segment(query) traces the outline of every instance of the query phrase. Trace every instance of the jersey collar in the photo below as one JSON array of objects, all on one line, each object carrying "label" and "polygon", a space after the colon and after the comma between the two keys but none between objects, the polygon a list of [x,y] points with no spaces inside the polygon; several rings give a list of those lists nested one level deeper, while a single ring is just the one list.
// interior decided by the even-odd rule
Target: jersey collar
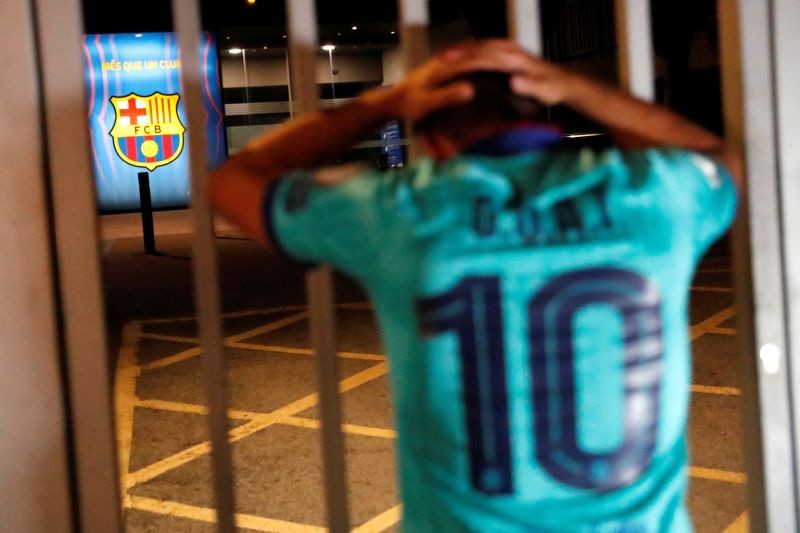
[{"label": "jersey collar", "polygon": [[522,123],[494,134],[471,145],[465,150],[464,154],[495,157],[504,157],[516,155],[527,152],[552,148],[561,141],[562,134],[561,129],[553,125],[540,123]]}]

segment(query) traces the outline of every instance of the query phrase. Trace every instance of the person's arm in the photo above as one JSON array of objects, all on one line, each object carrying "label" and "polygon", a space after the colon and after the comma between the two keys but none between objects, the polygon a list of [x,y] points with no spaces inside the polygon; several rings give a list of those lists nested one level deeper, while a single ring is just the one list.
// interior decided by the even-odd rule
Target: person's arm
[{"label": "person's arm", "polygon": [[475,92],[468,82],[446,83],[461,74],[479,70],[503,70],[503,66],[489,53],[466,57],[463,51],[451,50],[432,59],[412,72],[395,86],[367,91],[351,104],[335,110],[312,113],[289,122],[254,140],[242,151],[228,159],[211,177],[209,194],[216,211],[257,239],[266,241],[261,212],[264,192],[271,182],[291,171],[302,168],[312,169],[328,162],[371,133],[383,123],[393,118],[417,120],[440,108],[467,102]]},{"label": "person's arm", "polygon": [[698,125],[665,108],[636,99],[615,88],[568,71],[558,66],[535,57],[526,55],[524,61],[517,61],[517,72],[512,78],[512,89],[518,93],[534,97],[549,105],[563,104],[607,127],[620,146],[632,148],[669,147],[681,148],[702,153],[714,158],[727,169],[738,186],[742,178],[742,162],[738,154],[726,146],[722,139]]}]

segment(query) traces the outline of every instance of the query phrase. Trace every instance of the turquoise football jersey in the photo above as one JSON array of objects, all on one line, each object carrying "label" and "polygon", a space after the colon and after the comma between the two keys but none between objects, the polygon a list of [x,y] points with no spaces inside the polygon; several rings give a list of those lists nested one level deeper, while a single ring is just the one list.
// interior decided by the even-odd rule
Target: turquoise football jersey
[{"label": "turquoise football jersey", "polygon": [[307,263],[327,263],[361,282],[373,301],[391,368],[390,378],[398,430],[397,446],[405,532],[684,532],[692,530],[684,502],[687,480],[686,430],[691,378],[687,307],[694,268],[708,246],[722,235],[734,217],[736,197],[732,181],[721,167],[706,157],[681,150],[607,151],[548,149],[506,156],[464,155],[439,164],[423,158],[411,167],[391,172],[339,170],[352,178],[340,181],[335,171],[297,172],[272,185],[265,200],[265,222],[272,239],[292,258]]}]

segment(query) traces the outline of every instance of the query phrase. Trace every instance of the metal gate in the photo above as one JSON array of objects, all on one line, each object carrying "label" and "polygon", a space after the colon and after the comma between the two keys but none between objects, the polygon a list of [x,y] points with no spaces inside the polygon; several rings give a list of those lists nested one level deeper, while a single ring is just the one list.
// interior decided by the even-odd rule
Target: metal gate
[{"label": "metal gate", "polygon": [[[11,531],[82,531],[103,533],[120,530],[120,499],[115,442],[106,345],[95,201],[88,146],[81,44],[80,4],[78,0],[5,0],[0,9],[0,48],[4,93],[0,101],[0,159],[3,163],[2,211],[6,219],[0,230],[0,288],[4,297],[0,312],[3,371],[0,375],[0,490],[0,529]],[[800,4],[789,0],[719,0],[725,117],[728,140],[745,153],[748,177],[735,238],[741,366],[745,393],[750,522],[754,531],[798,531],[798,450],[794,434],[800,423],[798,355],[800,351],[800,225],[793,203],[800,195],[800,152],[793,147],[800,122],[800,100],[792,94],[800,84],[800,70],[792,63],[800,49]],[[196,302],[201,336],[218,530],[227,532],[235,530],[234,501],[216,257],[206,189],[204,150],[194,149],[191,156]],[[328,522],[331,532],[349,531],[336,369],[331,273],[325,268],[308,274],[311,335],[317,362]],[[621,82],[635,95],[651,101],[655,92],[649,1],[615,0]],[[292,85],[296,112],[310,112],[316,108],[314,59],[318,46],[314,0],[286,0]],[[183,57],[183,83],[188,109],[191,146],[204,147],[202,119],[198,49],[199,1],[172,0],[172,9]],[[403,57],[407,70],[427,58],[428,6],[426,0],[398,0]],[[538,0],[508,0],[509,33],[534,54],[542,50]]]}]

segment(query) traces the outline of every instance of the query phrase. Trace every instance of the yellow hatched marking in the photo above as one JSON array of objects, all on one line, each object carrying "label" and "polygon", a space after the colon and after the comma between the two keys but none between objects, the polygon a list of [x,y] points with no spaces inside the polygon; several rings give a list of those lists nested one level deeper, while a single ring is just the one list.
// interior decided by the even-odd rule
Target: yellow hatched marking
[{"label": "yellow hatched marking", "polygon": [[689,467],[689,477],[740,484],[746,484],[747,481],[746,474],[738,472],[720,470],[700,467]]},{"label": "yellow hatched marking", "polygon": [[750,530],[749,525],[748,513],[745,511],[732,523],[722,532],[725,533],[749,533]]},{"label": "yellow hatched marking", "polygon": [[[224,313],[220,316],[223,318],[240,318],[253,316],[274,314],[283,312],[302,311],[306,310],[308,306],[298,305],[284,306],[266,309],[260,309],[240,311]],[[167,318],[155,318],[138,320],[143,325],[159,324],[174,323],[192,321],[196,320],[196,316],[183,316]]]},{"label": "yellow hatched marking", "polygon": [[[215,509],[185,504],[172,501],[166,501],[140,496],[127,496],[125,500],[125,507],[165,515],[184,518],[211,523],[217,523],[217,514]],[[235,513],[236,527],[264,532],[284,533],[320,533],[327,532],[326,528],[310,525],[261,517],[242,513]]]},{"label": "yellow hatched marking", "polygon": [[[135,407],[191,414],[204,415],[209,414],[206,406],[195,404],[150,399],[146,400],[138,399],[135,403]],[[396,430],[351,424],[342,424],[341,428],[343,432],[352,434],[390,439],[396,439]],[[294,416],[289,416],[275,423],[285,425],[314,429],[320,429],[320,421],[316,419]],[[247,411],[231,410],[227,413],[231,419],[246,420],[258,420],[270,416],[270,413],[264,413]]]},{"label": "yellow hatched marking", "polygon": [[703,321],[695,325],[690,327],[690,339],[693,341],[717,327],[722,323],[733,317],[735,313],[735,310],[733,306],[726,308]]},{"label": "yellow hatched marking", "polygon": [[402,504],[399,504],[369,520],[357,528],[353,529],[351,533],[378,533],[383,531],[399,522],[402,517]]},{"label": "yellow hatched marking", "polygon": [[[192,404],[154,399],[137,399],[135,405],[136,407],[175,412],[203,415],[207,415],[208,413],[207,407],[199,404]],[[232,418],[238,418],[233,416],[231,410],[228,415]]]},{"label": "yellow hatched marking", "polygon": [[249,338],[273,331],[301,321],[307,319],[309,315],[307,311],[302,312],[262,326],[234,335],[230,336],[225,339],[226,342],[236,343]]},{"label": "yellow hatched marking", "polygon": [[[266,345],[238,342],[227,342],[226,346],[234,348],[258,351],[274,352],[278,353],[309,356],[314,354],[314,350],[300,348]],[[384,361],[386,357],[380,354],[375,354],[351,352],[337,352],[338,357],[346,359],[352,359],[374,361]]]},{"label": "yellow hatched marking", "polygon": [[[304,305],[290,305],[264,309],[258,309],[230,312],[221,314],[221,318],[240,318],[253,316],[274,314],[283,312],[306,311],[308,308]],[[144,325],[183,322],[196,320],[196,316],[184,316],[161,318],[146,318],[138,320],[139,323]],[[336,308],[354,310],[370,310],[374,308],[370,302],[349,302],[334,305]]]},{"label": "yellow hatched marking", "polygon": [[125,494],[126,478],[129,472],[133,431],[134,411],[134,406],[136,399],[136,382],[139,375],[139,369],[137,365],[137,352],[141,327],[140,323],[134,321],[128,323],[123,327],[114,384],[114,403],[120,482],[121,488],[120,493],[123,498]]},{"label": "yellow hatched marking", "polygon": [[[318,404],[319,398],[317,393],[313,393],[267,414],[257,416],[250,422],[229,431],[229,442],[236,442],[298,413],[308,409]],[[211,449],[210,442],[206,441],[150,465],[128,475],[125,483],[127,488],[131,488],[154,478],[209,453]],[[346,392],[388,373],[388,364],[383,362],[351,376],[339,382],[339,393]]]},{"label": "yellow hatched marking", "polygon": [[[306,311],[278,320],[226,338],[224,343],[235,343],[243,339],[258,335],[279,329],[296,322],[306,319],[308,315]],[[144,371],[150,371],[172,365],[189,359],[197,356],[202,353],[202,346],[196,346],[170,356],[142,365],[141,368]]]},{"label": "yellow hatched marking", "polygon": [[183,351],[168,357],[167,357],[141,365],[140,368],[143,371],[150,371],[166,367],[200,355],[202,351],[201,347],[197,346]]},{"label": "yellow hatched marking", "polygon": [[708,286],[692,286],[691,290],[695,292],[700,292],[721,293],[732,293],[733,289],[728,287]]},{"label": "yellow hatched marking", "polygon": [[737,330],[733,328],[723,327],[716,327],[711,329],[706,333],[715,334],[726,335],[730,336],[734,336],[737,334]]},{"label": "yellow hatched marking", "polygon": [[691,391],[697,393],[730,396],[741,396],[742,393],[741,389],[732,387],[707,386],[705,385],[691,385]]},{"label": "yellow hatched marking", "polygon": [[170,342],[174,342],[196,344],[200,342],[198,338],[152,333],[144,332],[140,334],[140,338],[166,341]]},{"label": "yellow hatched marking", "polygon": [[[344,433],[388,439],[396,439],[397,434],[395,430],[352,424],[342,424],[341,429]],[[318,429],[322,426],[319,420],[310,418],[293,416],[282,420],[279,424],[306,428],[309,429]]]}]

